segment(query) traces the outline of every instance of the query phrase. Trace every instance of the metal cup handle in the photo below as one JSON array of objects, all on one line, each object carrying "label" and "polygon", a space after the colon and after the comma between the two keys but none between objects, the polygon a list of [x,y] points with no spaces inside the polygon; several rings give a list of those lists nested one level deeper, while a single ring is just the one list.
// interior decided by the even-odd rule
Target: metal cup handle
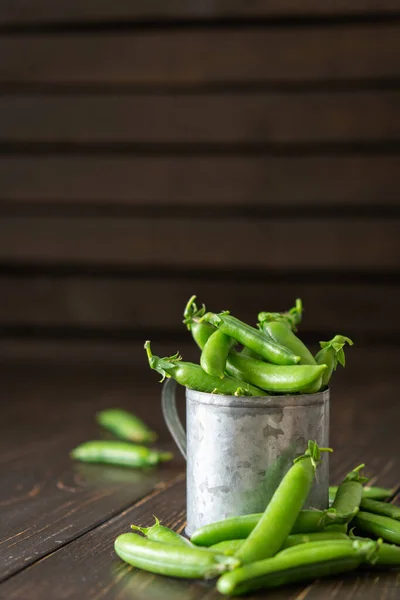
[{"label": "metal cup handle", "polygon": [[176,404],[176,390],[177,386],[176,381],[171,378],[166,380],[163,385],[162,392],[162,411],[167,427],[180,451],[186,461],[186,452],[187,446],[186,433],[183,427],[178,414]]}]

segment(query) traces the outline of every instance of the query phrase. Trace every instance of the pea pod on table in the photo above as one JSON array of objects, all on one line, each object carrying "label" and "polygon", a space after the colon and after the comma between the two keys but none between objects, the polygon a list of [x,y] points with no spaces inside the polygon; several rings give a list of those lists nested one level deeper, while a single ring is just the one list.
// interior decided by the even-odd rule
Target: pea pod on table
[{"label": "pea pod on table", "polygon": [[110,464],[131,467],[144,467],[153,466],[169,460],[174,456],[171,452],[163,452],[143,446],[123,441],[105,440],[94,440],[83,443],[71,451],[71,457],[82,462]]},{"label": "pea pod on table", "polygon": [[362,500],[363,488],[364,483],[368,482],[368,478],[361,476],[360,472],[365,466],[363,463],[350,472],[339,486],[331,507],[332,511],[342,516],[349,522],[356,515],[359,510],[360,504]]},{"label": "pea pod on table", "polygon": [[226,362],[226,371],[232,376],[236,378],[247,382],[269,392],[290,393],[305,391],[316,381],[320,387],[321,378],[327,367],[324,365],[279,365],[269,364],[263,361],[254,359],[237,352],[231,351]]},{"label": "pea pod on table", "polygon": [[268,337],[258,330],[242,322],[226,312],[218,314],[208,312],[202,317],[201,322],[207,322],[212,324],[225,334],[251,350],[263,358],[275,364],[286,365],[293,365],[298,363],[300,358],[287,348],[274,342],[270,337]]},{"label": "pea pod on table", "polygon": [[115,551],[120,558],[129,564],[152,573],[184,578],[210,578],[236,567],[239,563],[235,558],[204,551],[204,549],[192,548],[152,541],[134,533],[127,533],[117,536],[114,545]]},{"label": "pea pod on table", "polygon": [[227,376],[222,379],[207,374],[200,366],[193,363],[183,362],[178,354],[171,357],[161,358],[153,355],[151,351],[150,343],[148,340],[144,346],[146,350],[150,367],[160,373],[163,378],[170,377],[174,379],[180,384],[188,388],[202,392],[230,395],[243,396],[263,396],[263,391],[256,387],[243,381]]},{"label": "pea pod on table", "polygon": [[290,533],[309,494],[314,480],[317,466],[321,459],[321,451],[331,451],[331,449],[319,448],[315,442],[309,441],[307,450],[304,454],[295,459],[294,464],[285,475],[257,525],[235,555],[243,563],[248,563],[273,556],[279,550]]},{"label": "pea pod on table", "polygon": [[274,557],[256,561],[238,568],[229,573],[225,573],[218,579],[217,588],[220,593],[231,596],[240,595],[263,588],[276,587],[287,584],[316,579],[322,577],[354,570],[364,562],[370,559],[372,560],[378,549],[378,543],[371,540],[362,541],[356,540],[339,540],[337,541],[308,543],[279,552]]},{"label": "pea pod on table", "polygon": [[395,544],[400,545],[400,522],[389,517],[375,514],[364,511],[359,511],[352,522],[352,523],[356,528],[356,530],[367,534],[371,534],[376,537],[382,538],[384,540]]},{"label": "pea pod on table", "polygon": [[[388,500],[393,497],[395,490],[390,488],[386,488],[374,486],[364,486],[362,495],[363,499]],[[329,502],[331,505],[335,498],[339,486],[329,486]]]},{"label": "pea pod on table", "polygon": [[154,442],[157,438],[157,434],[148,427],[143,421],[133,414],[125,410],[117,408],[102,410],[96,416],[96,420],[101,426],[110,431],[118,437],[125,440],[139,443]]},{"label": "pea pod on table", "polygon": [[371,499],[363,498],[361,501],[360,508],[365,511],[379,515],[386,516],[396,520],[400,521],[400,507],[389,503]]},{"label": "pea pod on table", "polygon": [[188,546],[193,548],[194,546],[191,542],[179,534],[171,529],[165,526],[161,525],[160,521],[155,516],[155,523],[150,527],[140,527],[142,526],[131,525],[131,529],[138,531],[144,535],[148,539],[152,541],[165,543],[171,545],[185,546],[188,547]]}]

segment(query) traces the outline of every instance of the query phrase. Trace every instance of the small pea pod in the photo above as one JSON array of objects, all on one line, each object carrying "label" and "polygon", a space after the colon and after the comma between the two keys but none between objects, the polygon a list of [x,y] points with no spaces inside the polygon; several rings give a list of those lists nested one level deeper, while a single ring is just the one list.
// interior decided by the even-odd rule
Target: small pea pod
[{"label": "small pea pod", "polygon": [[[290,349],[295,355],[300,356],[299,364],[311,365],[315,365],[316,362],[313,356],[306,346],[293,332],[296,327],[295,325],[301,318],[302,305],[300,300],[300,307],[296,306],[291,309],[286,313],[275,313],[261,312],[258,316],[258,325],[261,331],[273,339],[277,343]],[[300,317],[297,316],[300,311]]]},{"label": "small pea pod", "polygon": [[206,343],[209,338],[216,330],[214,326],[206,322],[200,322],[200,320],[204,315],[206,311],[205,305],[203,304],[200,310],[195,302],[197,296],[193,295],[189,300],[184,311],[184,318],[183,322],[191,333],[193,338],[200,349],[203,350]]},{"label": "small pea pod", "polygon": [[360,508],[365,511],[376,514],[389,517],[396,520],[400,521],[400,507],[389,503],[371,499],[363,498],[361,501]]},{"label": "small pea pod", "polygon": [[160,373],[163,377],[162,381],[167,377],[172,377],[180,384],[190,389],[202,392],[241,396],[263,396],[264,392],[252,385],[226,375],[223,379],[209,375],[198,365],[191,363],[181,361],[181,357],[177,354],[171,357],[161,358],[153,355],[151,351],[150,342],[147,340],[144,346],[147,353],[150,367]]},{"label": "small pea pod", "polygon": [[361,476],[360,472],[365,466],[363,463],[350,472],[339,486],[333,503],[331,507],[331,510],[342,516],[348,523],[352,520],[359,510],[363,492],[363,484],[368,482],[368,478]]},{"label": "small pea pod", "polygon": [[226,360],[231,349],[236,342],[231,338],[218,329],[207,339],[201,354],[200,364],[204,371],[210,375],[221,378],[224,378],[225,374]]},{"label": "small pea pod", "polygon": [[105,440],[93,440],[81,444],[71,452],[71,457],[82,462],[110,464],[129,467],[146,467],[156,465],[161,462],[170,460],[174,455],[170,452],[162,452],[143,446],[123,441]]},{"label": "small pea pod", "polygon": [[154,442],[157,438],[157,434],[148,427],[143,421],[133,414],[125,410],[117,408],[113,408],[98,412],[96,418],[97,422],[103,427],[108,430],[121,439],[129,441],[141,443]]},{"label": "small pea pod", "polygon": [[339,362],[344,368],[345,364],[345,356],[343,348],[346,343],[353,346],[353,342],[347,337],[340,335],[336,335],[333,339],[327,342],[320,342],[321,350],[316,354],[315,359],[317,364],[324,364],[328,366],[322,377],[322,386],[324,387],[328,385],[334,370],[336,369]]},{"label": "small pea pod", "polygon": [[152,541],[134,533],[125,533],[117,537],[114,544],[115,551],[120,558],[129,564],[152,573],[183,578],[210,578],[237,566],[238,562],[235,558],[208,552],[203,549],[184,547]]},{"label": "small pea pod", "polygon": [[279,550],[290,533],[299,514],[310,492],[314,479],[317,466],[321,459],[321,451],[331,451],[331,449],[319,448],[316,442],[308,441],[308,448],[304,454],[295,459],[294,464],[285,475],[257,525],[235,555],[241,562],[245,564],[273,556]]},{"label": "small pea pod", "polygon": [[308,387],[315,382],[319,382],[326,368],[326,365],[275,365],[271,364],[245,356],[241,353],[231,351],[226,362],[226,370],[231,376],[249,383],[269,392],[287,393],[308,392]]},{"label": "small pea pod", "polygon": [[225,312],[218,314],[208,312],[202,317],[201,322],[207,322],[213,325],[228,336],[234,339],[239,343],[248,348],[265,359],[275,364],[286,365],[298,364],[300,358],[287,348],[278,344],[258,330],[246,324]]},{"label": "small pea pod", "polygon": [[220,593],[232,596],[240,595],[264,588],[276,587],[287,584],[316,579],[322,577],[353,570],[367,560],[372,560],[378,549],[378,543],[370,540],[363,541],[355,540],[339,540],[328,542],[313,542],[284,550],[273,557],[247,564],[236,569],[230,573],[226,573],[218,579],[217,588]]},{"label": "small pea pod", "polygon": [[[388,500],[393,497],[395,491],[394,489],[372,486],[363,486],[363,499]],[[330,506],[335,498],[339,486],[329,486],[329,500]]]},{"label": "small pea pod", "polygon": [[165,543],[171,545],[191,547],[195,546],[188,540],[171,529],[162,525],[157,517],[153,517],[155,518],[155,523],[150,527],[142,527],[134,525],[131,525],[131,529],[141,532],[148,539],[152,541]]},{"label": "small pea pod", "polygon": [[375,514],[364,511],[359,511],[354,519],[352,523],[354,524],[357,530],[367,534],[371,534],[384,540],[395,544],[400,545],[400,522],[389,517]]}]

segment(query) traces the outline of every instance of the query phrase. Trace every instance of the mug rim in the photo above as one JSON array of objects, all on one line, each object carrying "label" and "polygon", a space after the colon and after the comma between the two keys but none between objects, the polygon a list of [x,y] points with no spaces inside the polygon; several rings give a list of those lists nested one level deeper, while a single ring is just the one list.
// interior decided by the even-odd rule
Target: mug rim
[{"label": "mug rim", "polygon": [[311,406],[326,403],[330,397],[330,387],[318,392],[309,394],[288,394],[269,396],[231,396],[197,391],[186,387],[186,398],[192,402],[214,406],[237,408],[295,408],[299,406]]}]

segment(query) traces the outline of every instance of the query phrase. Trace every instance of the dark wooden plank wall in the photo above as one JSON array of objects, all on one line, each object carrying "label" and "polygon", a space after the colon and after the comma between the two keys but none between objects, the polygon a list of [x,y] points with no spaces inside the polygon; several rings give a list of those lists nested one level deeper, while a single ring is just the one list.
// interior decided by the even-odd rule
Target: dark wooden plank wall
[{"label": "dark wooden plank wall", "polygon": [[354,336],[360,344],[394,341],[400,329],[396,315],[400,293],[399,191],[400,185],[400,8],[396,2],[350,0],[324,3],[213,1],[202,7],[184,2],[68,2],[30,1],[0,6],[0,218],[0,357],[103,357],[117,345],[117,356],[135,360],[142,339],[151,335],[166,347],[186,338],[180,322],[183,303],[192,292],[216,310],[228,307],[251,322],[260,308],[288,308],[299,294],[307,306],[303,332],[311,342],[340,332]]}]

